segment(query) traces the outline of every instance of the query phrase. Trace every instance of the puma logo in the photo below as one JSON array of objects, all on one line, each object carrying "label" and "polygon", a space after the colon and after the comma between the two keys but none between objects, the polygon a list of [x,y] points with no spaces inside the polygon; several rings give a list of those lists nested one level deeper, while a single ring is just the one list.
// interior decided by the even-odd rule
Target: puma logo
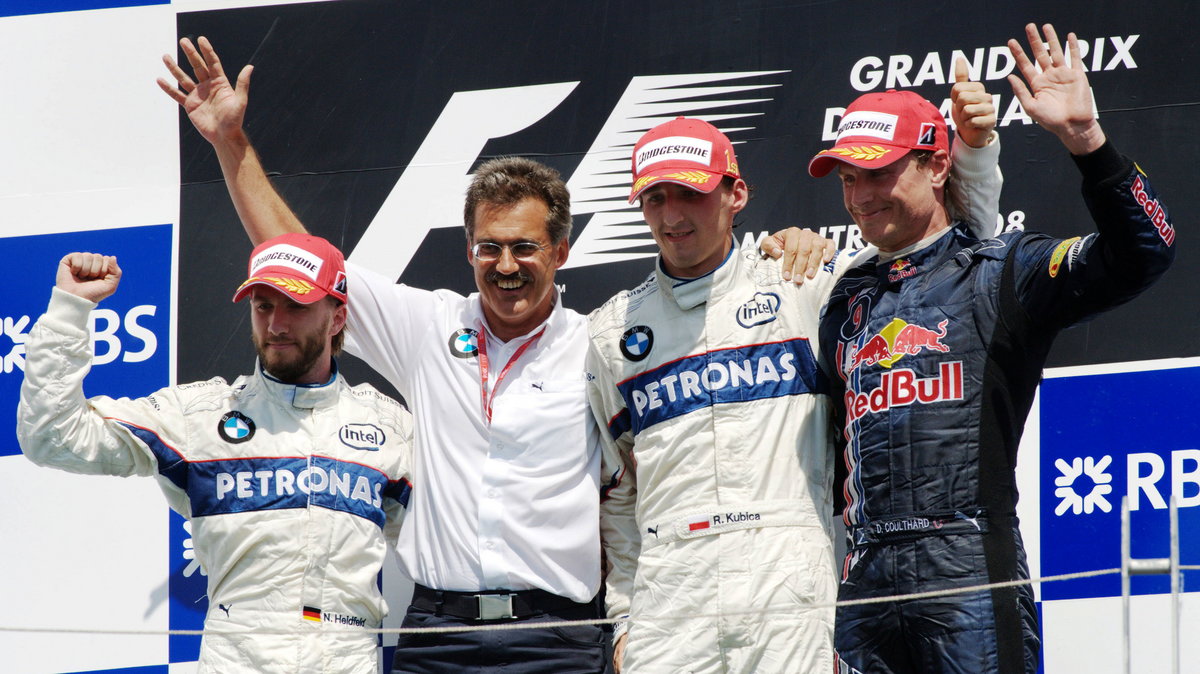
[{"label": "puma logo", "polygon": [[978,531],[981,531],[981,528],[978,522],[979,512],[980,511],[976,511],[975,517],[969,517],[960,511],[956,511],[954,516],[958,519],[963,520],[969,522],[975,526]]}]

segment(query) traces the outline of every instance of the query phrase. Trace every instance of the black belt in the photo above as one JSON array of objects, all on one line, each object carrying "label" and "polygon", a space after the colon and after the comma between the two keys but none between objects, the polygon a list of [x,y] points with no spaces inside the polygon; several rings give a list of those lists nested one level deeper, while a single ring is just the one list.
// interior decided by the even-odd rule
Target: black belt
[{"label": "black belt", "polygon": [[988,516],[985,509],[972,509],[967,512],[959,511],[950,511],[873,519],[863,525],[850,527],[847,532],[851,548],[858,548],[873,545],[908,541],[935,535],[960,534],[982,534],[987,532],[989,528]]},{"label": "black belt", "polygon": [[516,591],[499,591],[463,592],[435,590],[418,584],[414,588],[411,604],[423,610],[431,611],[440,616],[444,615],[466,620],[483,621],[492,620],[521,619],[553,613],[563,610],[588,605],[539,589]]}]

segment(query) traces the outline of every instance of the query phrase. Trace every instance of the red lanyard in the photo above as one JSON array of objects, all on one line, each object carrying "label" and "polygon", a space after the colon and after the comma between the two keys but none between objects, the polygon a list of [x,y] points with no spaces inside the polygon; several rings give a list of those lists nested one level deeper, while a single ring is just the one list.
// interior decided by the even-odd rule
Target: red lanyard
[{"label": "red lanyard", "polygon": [[485,422],[490,425],[492,418],[492,405],[496,392],[509,371],[523,354],[545,331],[545,326],[542,329],[518,348],[498,375],[494,388],[489,396],[489,366],[486,347],[487,337],[485,330],[480,330],[477,337],[478,361],[480,373],[482,406]]}]

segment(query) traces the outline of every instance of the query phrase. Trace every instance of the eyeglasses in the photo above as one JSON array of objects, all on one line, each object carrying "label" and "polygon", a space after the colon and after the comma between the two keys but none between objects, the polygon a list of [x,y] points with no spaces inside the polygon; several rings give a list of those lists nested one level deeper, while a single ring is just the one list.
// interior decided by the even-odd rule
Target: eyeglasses
[{"label": "eyeglasses", "polygon": [[513,257],[519,260],[528,260],[534,258],[545,246],[534,242],[523,241],[510,244],[501,244],[493,242],[483,242],[474,244],[471,249],[473,257],[481,261],[489,262],[498,260],[505,249],[509,250]]}]

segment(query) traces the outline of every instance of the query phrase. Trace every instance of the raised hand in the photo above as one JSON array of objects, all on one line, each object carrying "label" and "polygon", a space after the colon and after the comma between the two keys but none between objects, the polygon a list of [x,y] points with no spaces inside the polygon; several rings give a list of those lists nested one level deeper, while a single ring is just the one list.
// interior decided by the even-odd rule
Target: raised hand
[{"label": "raised hand", "polygon": [[248,99],[250,80],[253,66],[247,65],[240,72],[235,86],[230,83],[215,51],[207,38],[202,36],[198,38],[199,51],[187,37],[180,40],[180,45],[192,68],[196,78],[189,76],[168,54],[161,57],[176,83],[160,77],[156,81],[164,92],[183,107],[194,126],[204,138],[213,144],[234,138],[243,133],[242,126]]},{"label": "raised hand", "polygon": [[60,262],[56,276],[56,286],[62,290],[97,303],[116,292],[122,273],[115,257],[92,253],[78,252],[66,255]]},{"label": "raised hand", "polygon": [[1007,43],[1022,77],[1009,74],[1008,79],[1016,96],[1027,114],[1036,122],[1059,137],[1073,154],[1080,155],[1094,151],[1104,144],[1105,137],[1095,116],[1090,87],[1083,67],[1075,34],[1067,34],[1070,60],[1068,64],[1057,35],[1051,24],[1044,24],[1045,42],[1034,24],[1030,23],[1025,27],[1033,62],[1014,38]]},{"label": "raised hand", "polygon": [[955,64],[955,82],[951,91],[952,108],[951,113],[957,135],[968,145],[975,148],[986,146],[997,121],[996,113],[992,97],[985,89],[983,83],[970,81],[967,63],[964,58],[959,58]]}]

